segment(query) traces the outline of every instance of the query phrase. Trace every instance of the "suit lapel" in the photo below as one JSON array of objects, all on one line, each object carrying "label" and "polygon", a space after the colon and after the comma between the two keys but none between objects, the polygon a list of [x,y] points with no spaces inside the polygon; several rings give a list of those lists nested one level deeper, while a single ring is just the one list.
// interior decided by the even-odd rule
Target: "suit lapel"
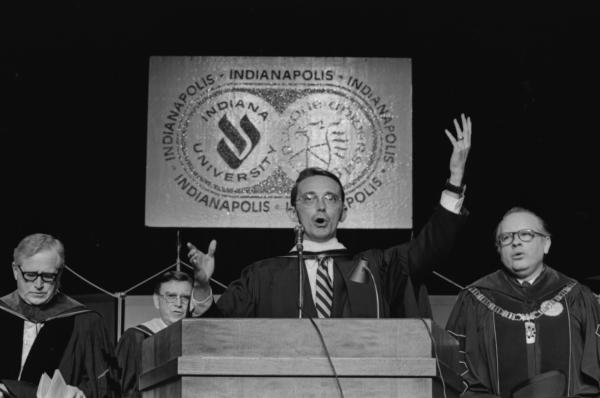
[{"label": "suit lapel", "polygon": [[[273,280],[270,288],[271,296],[271,306],[273,317],[298,317],[298,263],[296,257],[288,257],[285,264],[286,272],[283,272],[278,276],[284,280],[279,281]],[[303,276],[303,317],[316,317],[316,310],[312,298],[312,294],[305,266],[304,265]]]},{"label": "suit lapel", "polygon": [[[376,303],[374,286],[372,281],[363,284],[350,281],[350,275],[359,261],[348,255],[338,255],[334,255],[334,295],[332,313],[332,317],[376,317]],[[286,256],[288,261],[286,267],[292,267],[285,274],[287,280],[279,286],[285,286],[285,291],[279,292],[272,297],[289,297],[291,293],[293,296],[277,304],[273,303],[273,307],[278,309],[277,313],[288,317],[292,314],[297,314],[298,290],[298,268],[295,254]],[[305,317],[317,317],[309,281],[307,275],[306,268],[304,268],[304,280],[303,284],[304,298],[303,308]]]}]

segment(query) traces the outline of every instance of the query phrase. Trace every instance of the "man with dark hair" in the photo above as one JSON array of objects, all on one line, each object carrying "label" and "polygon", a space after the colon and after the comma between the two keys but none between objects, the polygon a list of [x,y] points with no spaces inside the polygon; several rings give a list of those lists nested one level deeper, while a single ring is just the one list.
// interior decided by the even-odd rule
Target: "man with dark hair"
[{"label": "man with dark hair", "polygon": [[[336,238],[338,225],[347,218],[347,210],[343,187],[338,177],[325,169],[310,168],[301,172],[291,192],[289,216],[303,231],[304,264],[300,269],[294,249],[286,255],[257,262],[245,268],[240,278],[232,283],[215,304],[209,282],[214,269],[215,240],[211,241],[206,255],[188,242],[190,261],[195,265],[195,281],[192,301],[194,316],[275,317],[375,317],[380,314],[385,317],[418,316],[422,315],[411,282],[424,278],[433,266],[442,262],[450,252],[465,216],[461,210],[464,189],[463,176],[471,141],[471,120],[461,114],[462,125],[455,119],[456,137],[446,130],[446,134],[453,147],[450,163],[450,177],[442,194],[441,203],[416,238],[409,242],[383,250],[375,249],[353,255]],[[358,265],[368,267],[379,294],[376,300],[372,287],[352,280],[351,276]],[[300,295],[300,280],[303,287]]]},{"label": "man with dark hair", "polygon": [[460,293],[447,325],[448,331],[458,339],[460,346],[459,365],[465,387],[464,397],[540,398],[573,397],[600,397],[600,307],[589,289],[545,264],[544,259],[551,246],[551,236],[544,221],[532,211],[521,207],[515,207],[506,212],[496,229],[496,244],[503,268],[476,281]]},{"label": "man with dark hair", "polygon": [[59,240],[47,234],[34,234],[24,238],[14,250],[12,269],[17,285],[16,291],[0,299],[0,324],[2,328],[2,359],[0,363],[0,396],[34,397],[40,377],[45,373],[52,377],[56,368],[60,371],[69,388],[69,397],[85,397],[89,398],[113,396],[114,384],[110,378],[113,373],[110,367],[113,348],[102,317],[82,304],[59,292],[61,276],[64,268],[64,248]]},{"label": "man with dark hair", "polygon": [[193,281],[187,273],[179,271],[168,271],[161,275],[155,286],[153,297],[154,306],[159,311],[159,317],[130,328],[122,335],[116,349],[116,353],[121,374],[120,380],[122,397],[141,397],[138,383],[141,370],[141,353],[143,340],[172,324],[187,316],[189,307]]}]

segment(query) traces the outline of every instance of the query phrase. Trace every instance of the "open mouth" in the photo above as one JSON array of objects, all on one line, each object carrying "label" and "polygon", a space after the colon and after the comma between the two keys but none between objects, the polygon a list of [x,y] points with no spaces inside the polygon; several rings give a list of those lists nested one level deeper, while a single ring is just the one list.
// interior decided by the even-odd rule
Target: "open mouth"
[{"label": "open mouth", "polygon": [[329,221],[326,217],[318,216],[313,219],[314,224],[318,227],[326,227]]},{"label": "open mouth", "polygon": [[511,255],[511,258],[514,260],[520,260],[524,258],[525,256],[526,255],[522,252],[518,252]]}]

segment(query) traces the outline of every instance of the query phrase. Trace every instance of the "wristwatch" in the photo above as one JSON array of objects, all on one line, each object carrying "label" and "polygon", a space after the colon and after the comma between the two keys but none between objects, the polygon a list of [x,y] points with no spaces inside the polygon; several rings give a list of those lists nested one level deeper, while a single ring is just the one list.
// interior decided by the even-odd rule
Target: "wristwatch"
[{"label": "wristwatch", "polygon": [[465,183],[460,186],[457,186],[450,183],[449,179],[447,179],[444,186],[444,189],[457,194],[463,197],[466,187]]}]

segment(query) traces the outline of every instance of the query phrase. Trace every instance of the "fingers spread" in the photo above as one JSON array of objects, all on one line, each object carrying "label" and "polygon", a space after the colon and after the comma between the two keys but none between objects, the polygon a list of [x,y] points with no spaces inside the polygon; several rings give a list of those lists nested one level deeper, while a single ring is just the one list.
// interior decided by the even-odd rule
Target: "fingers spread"
[{"label": "fingers spread", "polygon": [[455,145],[456,144],[456,140],[454,136],[446,129],[444,131],[447,136],[453,145]]},{"label": "fingers spread", "polygon": [[461,129],[459,124],[457,120],[458,119],[454,119],[453,121],[455,128],[457,136],[460,137],[461,133]]}]

